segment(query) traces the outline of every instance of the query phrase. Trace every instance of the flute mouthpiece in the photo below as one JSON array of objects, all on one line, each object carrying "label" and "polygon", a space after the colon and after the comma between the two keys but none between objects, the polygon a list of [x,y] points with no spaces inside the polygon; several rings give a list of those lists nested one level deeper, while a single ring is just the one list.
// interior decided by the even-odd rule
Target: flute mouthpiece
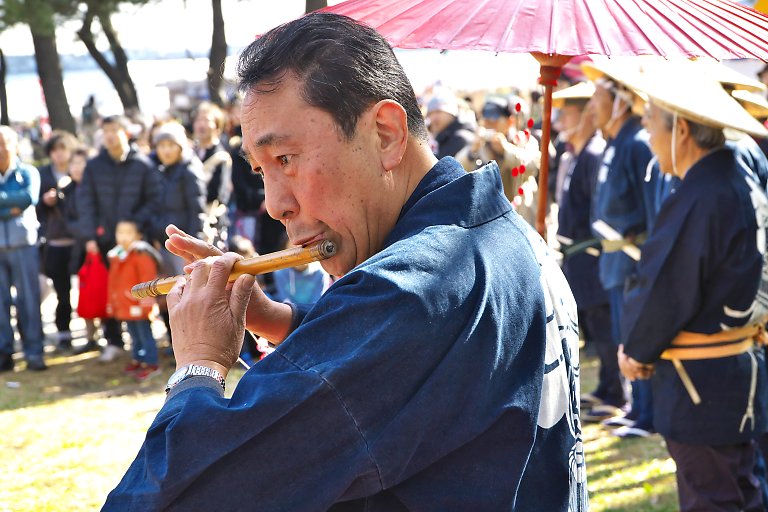
[{"label": "flute mouthpiece", "polygon": [[335,255],[337,248],[335,243],[329,240],[323,240],[318,246],[318,252],[324,260],[331,257],[331,256]]}]

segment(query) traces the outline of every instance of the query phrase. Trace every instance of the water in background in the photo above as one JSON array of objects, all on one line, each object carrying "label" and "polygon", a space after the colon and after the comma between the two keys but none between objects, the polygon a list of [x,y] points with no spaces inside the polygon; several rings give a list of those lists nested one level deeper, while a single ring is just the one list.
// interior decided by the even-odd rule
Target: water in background
[{"label": "water in background", "polygon": [[[433,50],[396,50],[397,54],[417,93],[438,81],[444,85],[459,90],[469,91],[514,86],[525,90],[535,87],[538,74],[538,65],[529,54],[501,54],[497,56],[489,52],[450,51],[443,54]],[[205,58],[192,59],[144,60],[129,60],[129,70],[136,86],[142,112],[147,115],[158,115],[168,111],[171,106],[168,83],[183,80],[194,82],[205,80],[208,62]],[[64,84],[72,115],[80,117],[82,106],[91,94],[95,95],[98,111],[103,115],[122,113],[122,106],[112,84],[100,69],[64,71]],[[8,74],[7,85],[9,104],[9,115],[12,121],[29,121],[44,115],[46,111],[37,74]],[[237,57],[229,57],[224,75],[231,80]]]},{"label": "water in background", "polygon": [[[137,60],[129,61],[129,71],[134,81],[142,110],[148,114],[162,113],[170,108],[170,98],[167,83],[179,80],[199,81],[205,79],[208,63],[207,59],[171,59],[169,60]],[[95,96],[99,112],[103,115],[122,113],[122,105],[112,84],[101,69],[64,71],[64,84],[69,104],[73,115],[79,118],[83,105],[91,94]],[[37,73],[9,74],[6,79],[8,96],[9,116],[12,121],[28,121],[47,114]]]}]

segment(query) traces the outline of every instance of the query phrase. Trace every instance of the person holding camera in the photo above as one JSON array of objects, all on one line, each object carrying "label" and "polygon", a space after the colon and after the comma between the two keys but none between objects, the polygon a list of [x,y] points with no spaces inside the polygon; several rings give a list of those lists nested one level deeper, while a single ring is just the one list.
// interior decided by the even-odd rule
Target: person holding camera
[{"label": "person holding camera", "polygon": [[532,226],[535,222],[535,199],[538,188],[536,181],[540,153],[538,141],[527,131],[520,131],[517,117],[523,117],[524,105],[522,99],[516,97],[514,104],[505,97],[488,97],[482,109],[480,119],[480,127],[474,141],[455,156],[467,171],[472,171],[492,160],[497,162],[500,172],[505,196],[515,205],[516,209]]}]

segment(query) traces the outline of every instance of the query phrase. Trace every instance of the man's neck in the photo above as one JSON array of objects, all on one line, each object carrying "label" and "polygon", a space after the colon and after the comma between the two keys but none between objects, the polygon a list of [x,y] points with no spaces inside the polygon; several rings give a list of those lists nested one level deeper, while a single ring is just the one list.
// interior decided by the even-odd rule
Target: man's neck
[{"label": "man's neck", "polygon": [[123,161],[129,150],[129,146],[120,146],[119,149],[111,150],[107,150],[111,158],[116,161],[119,162]]},{"label": "man's neck", "polygon": [[574,154],[579,155],[583,149],[595,134],[595,130],[592,129],[588,130],[581,130],[577,128],[569,138],[568,142],[572,145]]},{"label": "man's neck", "polygon": [[631,113],[628,111],[620,116],[610,121],[603,130],[603,132],[607,138],[613,139],[617,136],[621,129],[631,117]]},{"label": "man's neck", "polygon": [[681,180],[685,178],[688,172],[692,167],[713,150],[707,149],[703,149],[692,143],[688,143],[687,151],[683,152],[676,163],[677,173]]},{"label": "man's neck", "polygon": [[432,152],[426,144],[418,142],[415,138],[411,137],[408,142],[409,147],[404,154],[401,164],[402,168],[408,170],[407,177],[404,184],[402,202],[401,206],[405,204],[423,178],[434,166],[438,161]]},{"label": "man's neck", "polygon": [[200,139],[199,142],[199,149],[203,149],[206,150],[214,146],[218,145],[219,141],[220,141],[219,137],[213,137],[205,139]]},{"label": "man's neck", "polygon": [[12,158],[8,161],[8,166],[4,169],[0,169],[0,175],[5,176],[10,170],[12,168],[15,166],[15,160],[16,159]]}]

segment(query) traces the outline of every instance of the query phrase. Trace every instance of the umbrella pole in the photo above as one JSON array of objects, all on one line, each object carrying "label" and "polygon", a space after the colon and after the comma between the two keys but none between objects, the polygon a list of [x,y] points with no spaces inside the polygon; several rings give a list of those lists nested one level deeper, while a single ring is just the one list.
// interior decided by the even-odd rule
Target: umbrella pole
[{"label": "umbrella pole", "polygon": [[562,69],[560,66],[550,66],[542,65],[540,69],[540,77],[539,81],[544,87],[544,107],[542,119],[541,158],[539,171],[538,188],[538,198],[536,222],[536,228],[542,238],[547,239],[546,226],[546,218],[549,172],[549,149],[551,133],[552,93]]}]

